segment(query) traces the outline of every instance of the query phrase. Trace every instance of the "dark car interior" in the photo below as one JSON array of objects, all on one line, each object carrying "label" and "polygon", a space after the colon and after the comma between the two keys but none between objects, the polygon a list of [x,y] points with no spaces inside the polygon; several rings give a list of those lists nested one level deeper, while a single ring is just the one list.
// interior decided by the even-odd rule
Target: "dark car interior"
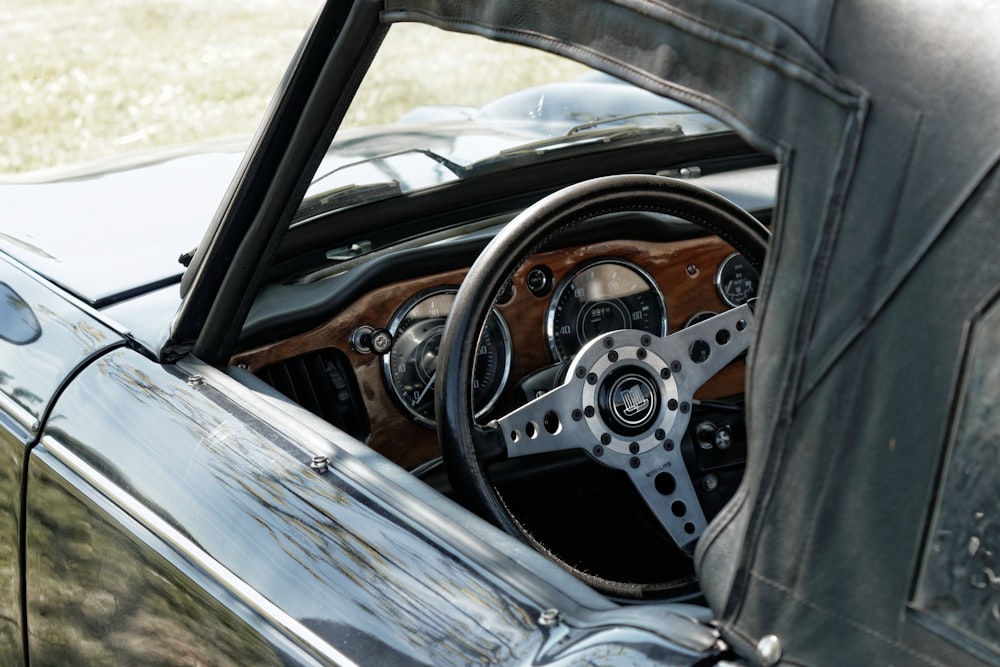
[{"label": "dark car interior", "polygon": [[[292,228],[271,276],[249,316],[240,351],[231,359],[292,399],[357,438],[448,496],[453,496],[434,425],[434,369],[444,317],[472,262],[498,230],[536,200],[578,179],[624,172],[680,176],[741,201],[759,221],[769,222],[777,169],[772,160],[754,151],[730,132],[665,143],[650,142],[618,151],[526,168],[412,197],[335,212],[336,227],[370,230],[353,244],[331,248],[323,233],[333,222],[323,217]],[[568,362],[583,343],[601,332],[633,327],[662,337],[749,301],[756,293],[760,273],[728,244],[695,225],[659,212],[624,211],[600,216],[551,239],[525,259],[496,301],[494,318],[502,324],[488,326],[476,362],[474,401],[478,423],[486,423],[561,383]],[[575,450],[509,460],[490,466],[490,478],[510,511],[540,547],[609,595],[635,599],[692,599],[699,595],[690,553],[678,548],[636,493],[627,476]],[[743,400],[745,361],[737,358],[696,393],[682,454],[706,517],[710,520],[733,494],[742,476],[746,452]],[[409,241],[389,243],[377,237],[380,217],[408,220]]]}]

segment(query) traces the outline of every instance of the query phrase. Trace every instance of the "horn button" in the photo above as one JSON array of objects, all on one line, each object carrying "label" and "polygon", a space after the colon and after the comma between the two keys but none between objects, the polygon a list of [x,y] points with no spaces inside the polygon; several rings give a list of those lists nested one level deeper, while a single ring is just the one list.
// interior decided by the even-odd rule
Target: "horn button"
[{"label": "horn button", "polygon": [[657,416],[660,400],[656,384],[644,369],[629,365],[617,369],[609,374],[602,382],[598,394],[598,403],[602,418],[609,428],[619,435],[628,436],[638,435],[647,429]]}]

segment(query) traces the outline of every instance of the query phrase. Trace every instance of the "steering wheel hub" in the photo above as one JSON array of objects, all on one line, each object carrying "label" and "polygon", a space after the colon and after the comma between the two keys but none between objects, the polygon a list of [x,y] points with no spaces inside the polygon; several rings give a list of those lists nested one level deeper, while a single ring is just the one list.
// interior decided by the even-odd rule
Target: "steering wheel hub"
[{"label": "steering wheel hub", "polygon": [[655,385],[644,373],[627,370],[616,377],[609,377],[603,384],[599,396],[599,400],[602,416],[611,429],[622,435],[628,436],[640,433],[647,429],[656,416],[659,405],[659,393]]}]

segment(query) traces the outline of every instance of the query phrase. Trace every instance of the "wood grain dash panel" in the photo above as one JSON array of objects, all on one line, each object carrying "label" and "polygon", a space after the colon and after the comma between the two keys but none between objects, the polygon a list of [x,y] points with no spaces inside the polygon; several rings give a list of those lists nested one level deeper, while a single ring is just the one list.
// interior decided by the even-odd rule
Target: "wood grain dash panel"
[{"label": "wood grain dash panel", "polygon": [[[722,241],[713,237],[665,243],[610,241],[541,253],[528,259],[514,275],[515,294],[511,301],[498,308],[510,328],[514,353],[508,389],[497,406],[511,405],[511,389],[522,377],[553,362],[545,336],[545,316],[552,293],[536,298],[527,288],[525,280],[530,269],[544,265],[553,273],[556,286],[579,264],[603,257],[627,260],[643,268],[663,290],[668,320],[668,334],[679,330],[693,315],[705,311],[720,312],[729,308],[720,300],[712,280],[720,262],[733,250]],[[357,353],[350,344],[351,333],[359,326],[386,328],[398,308],[414,294],[431,287],[460,284],[467,270],[445,272],[390,284],[370,292],[311,331],[240,353],[231,360],[233,364],[245,364],[253,373],[269,365],[321,348],[337,348],[347,356],[356,376],[371,422],[370,447],[408,469],[441,455],[435,432],[414,422],[396,403],[384,381],[380,356]],[[741,394],[744,388],[744,363],[737,361],[705,385],[696,397],[707,399]]]}]

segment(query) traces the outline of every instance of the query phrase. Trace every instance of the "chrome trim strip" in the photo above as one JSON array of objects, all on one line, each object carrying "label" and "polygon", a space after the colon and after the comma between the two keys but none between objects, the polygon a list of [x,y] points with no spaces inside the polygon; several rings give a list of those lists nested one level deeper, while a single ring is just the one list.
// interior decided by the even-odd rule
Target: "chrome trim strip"
[{"label": "chrome trim strip", "polygon": [[38,432],[40,425],[39,420],[32,414],[5,393],[0,393],[0,410],[12,417],[14,421],[25,428],[28,432],[33,434]]},{"label": "chrome trim strip", "polygon": [[[205,571],[220,585],[245,603],[248,607],[273,624],[280,632],[300,646],[308,654],[317,653],[330,662],[347,667],[355,667],[357,664],[266,598],[208,554],[201,548],[157,515],[114,484],[51,435],[45,435],[41,441],[42,446],[57,459],[79,475],[107,498],[187,559]],[[316,660],[317,665],[324,664]]]}]

